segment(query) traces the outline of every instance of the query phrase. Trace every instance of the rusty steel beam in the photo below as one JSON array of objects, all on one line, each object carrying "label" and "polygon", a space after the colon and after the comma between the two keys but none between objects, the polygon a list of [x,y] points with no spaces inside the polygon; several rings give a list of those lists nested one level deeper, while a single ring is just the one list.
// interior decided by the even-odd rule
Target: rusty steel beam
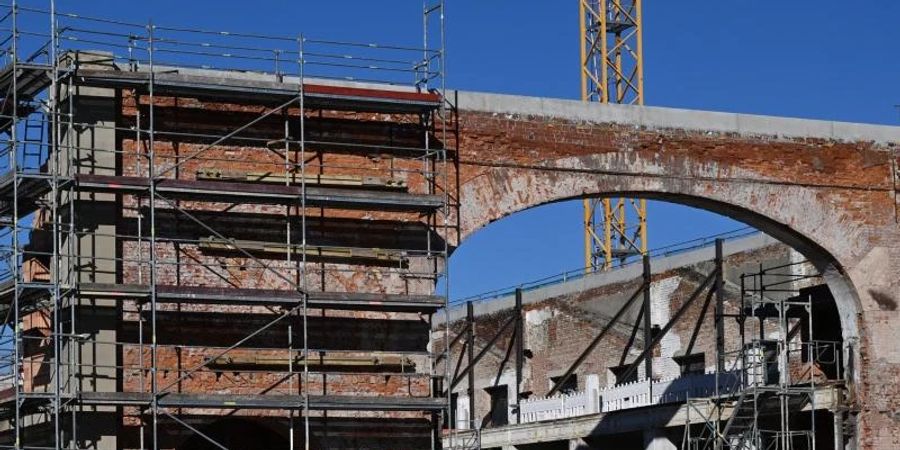
[{"label": "rusty steel beam", "polygon": [[715,278],[718,271],[717,268],[708,276],[703,281],[661,330],[653,339],[652,342],[645,343],[644,349],[634,361],[629,366],[620,379],[626,380],[635,373],[639,364],[648,357],[653,349],[671,329],[674,325],[684,314],[692,303],[699,297],[700,293],[710,285]]},{"label": "rusty steel beam", "polygon": [[[617,324],[639,296],[639,295],[650,287],[643,282],[641,285],[632,295],[603,328],[600,332],[589,344],[576,359],[573,363],[558,380],[551,389],[547,395],[549,397],[557,393],[564,384],[584,361],[596,347],[606,334]],[[650,271],[649,261],[644,266],[644,270],[648,272]]]}]

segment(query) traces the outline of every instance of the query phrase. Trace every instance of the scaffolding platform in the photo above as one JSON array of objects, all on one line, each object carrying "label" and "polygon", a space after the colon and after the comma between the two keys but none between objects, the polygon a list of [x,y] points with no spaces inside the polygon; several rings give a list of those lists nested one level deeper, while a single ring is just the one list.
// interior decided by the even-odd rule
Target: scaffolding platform
[{"label": "scaffolding platform", "polygon": [[[296,80],[292,83],[233,77],[192,75],[178,73],[154,72],[153,81],[154,94],[204,99],[214,101],[272,105],[285,103],[300,96],[300,85]],[[371,85],[360,86],[303,82],[303,108],[370,112],[419,114],[438,109],[441,105],[442,98],[438,93]],[[74,75],[77,85],[104,88],[145,90],[150,84],[150,71],[92,70],[78,69]]]},{"label": "scaffolding platform", "polygon": [[[133,420],[138,427],[112,427],[101,432],[123,443],[156,428],[146,448],[162,448],[160,437],[197,431],[175,416],[188,414],[196,425],[217,424],[223,411],[250,410],[261,419],[286,417],[287,410],[307,427],[332,411],[369,411],[335,419],[382,420],[369,446],[393,446],[394,430],[415,426],[415,438],[438,448],[441,413],[450,406],[439,387],[436,354],[427,344],[434,315],[447,306],[446,297],[433,294],[449,254],[448,234],[454,219],[450,151],[458,116],[444,96],[443,1],[424,10],[424,46],[393,45],[215,31],[94,17],[13,1],[0,21],[8,20],[6,68],[0,67],[0,133],[5,133],[9,172],[0,175],[0,229],[9,236],[0,281],[0,308],[11,343],[1,368],[10,378],[0,396],[0,446],[71,448],[92,411],[111,411],[119,424]],[[188,359],[171,364],[168,355],[189,353]],[[310,440],[291,424],[291,438]],[[331,424],[322,423],[318,434],[329,438]],[[173,385],[158,382],[174,373]]]},{"label": "scaffolding platform", "polygon": [[[14,198],[14,193],[18,193],[18,215],[20,218],[34,211],[37,207],[36,202],[46,195],[53,189],[50,180],[46,176],[23,174],[16,174],[11,171],[8,171],[0,176],[0,223],[4,223],[9,222],[14,208],[13,202]],[[18,180],[18,188],[13,184]]]},{"label": "scaffolding platform", "polygon": [[[160,407],[191,408],[252,409],[304,409],[306,399],[300,395],[260,394],[197,394],[172,393],[159,395],[157,403]],[[421,397],[377,397],[326,395],[309,395],[308,400],[310,410],[394,411],[436,411],[445,407],[445,401],[439,398]],[[80,404],[88,406],[148,406],[154,397],[149,393],[115,392],[82,392],[75,397]]]},{"label": "scaffolding platform", "polygon": [[[158,395],[157,406],[164,408],[204,408],[242,410],[264,409],[297,410],[306,409],[307,399],[301,395],[267,394],[206,394],[164,393]],[[438,398],[426,397],[310,395],[308,401],[308,410],[379,411],[438,411],[446,407],[445,400]],[[129,406],[145,408],[150,407],[154,396],[150,393],[130,392],[81,392],[73,396],[64,394],[60,397],[69,403],[85,406]],[[49,404],[54,398],[52,393],[42,395],[30,395],[25,398],[21,407],[26,410],[36,410]],[[14,399],[7,396],[2,402],[0,410],[7,414]]]},{"label": "scaffolding platform", "polygon": [[[53,68],[45,64],[23,63],[19,62],[14,65],[10,64],[0,70],[0,92],[4,92],[4,97],[0,106],[0,132],[9,132],[16,118],[23,118],[35,110],[34,106],[28,107],[22,106],[32,101],[53,82],[50,74]],[[13,91],[15,87],[15,99],[19,104],[15,108],[11,106],[13,99]]]},{"label": "scaffolding platform", "polygon": [[[49,299],[54,288],[54,285],[50,283],[43,283],[34,282],[30,283],[18,283],[19,295],[19,306],[23,313],[31,312],[37,309],[42,302]],[[14,302],[16,286],[13,279],[9,279],[0,283],[0,316],[4,316]]]},{"label": "scaffolding platform", "polygon": [[[220,304],[245,305],[263,305],[292,307],[303,302],[303,293],[285,290],[162,285],[156,287],[157,302],[168,303]],[[318,291],[308,293],[308,307],[341,310],[408,312],[433,312],[444,306],[444,297],[429,295],[412,295],[351,292],[324,292]],[[85,283],[80,286],[79,293],[82,297],[99,298],[143,299],[149,298],[151,292],[148,285],[136,285]]]},{"label": "scaffolding platform", "polygon": [[[305,401],[304,396],[269,394],[260,395],[244,394],[194,394],[173,393],[159,395],[157,404],[161,407],[192,408],[253,409],[304,409]],[[445,401],[439,398],[409,397],[367,397],[361,396],[309,395],[309,410],[396,411],[420,411],[439,410],[445,407]],[[82,405],[146,406],[151,403],[152,395],[148,393],[108,392],[83,392],[76,397]]]},{"label": "scaffolding platform", "polygon": [[[304,196],[304,187],[296,186],[193,180],[162,179],[157,181],[156,192],[174,199],[230,203],[281,204],[299,204]],[[377,209],[396,212],[413,212],[430,213],[444,206],[444,197],[436,195],[423,195],[377,190],[366,190],[342,188],[305,187],[306,206],[313,207],[359,210]],[[149,195],[150,179],[143,177],[115,176],[84,174],[78,174],[76,178],[77,189],[81,191],[116,193],[138,195]]]}]

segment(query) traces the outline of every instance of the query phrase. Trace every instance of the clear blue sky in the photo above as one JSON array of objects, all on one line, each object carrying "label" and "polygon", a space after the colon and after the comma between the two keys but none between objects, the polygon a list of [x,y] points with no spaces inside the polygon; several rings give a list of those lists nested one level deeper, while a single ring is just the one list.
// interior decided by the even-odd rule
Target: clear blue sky
[{"label": "clear blue sky", "polygon": [[[900,123],[895,106],[900,100],[900,1],[874,0],[858,3],[835,0],[697,0],[691,1],[647,0],[644,5],[645,81],[646,103],[651,105],[887,124]],[[568,98],[578,97],[578,49],[577,0],[522,0],[516,1],[448,0],[447,13],[448,86],[461,89]],[[301,32],[314,37],[417,45],[421,40],[421,0],[313,2],[291,2],[271,0],[209,2],[160,0],[144,2],[99,1],[79,2],[60,0],[60,9],[75,8],[81,13],[126,18],[139,22],[152,17],[156,23],[228,30],[292,35]],[[452,298],[506,286],[579,266],[581,260],[580,203],[561,203],[518,214],[492,225],[471,238],[451,259]],[[656,247],[741,226],[729,219],[675,205],[653,203],[650,208],[650,245]]]}]

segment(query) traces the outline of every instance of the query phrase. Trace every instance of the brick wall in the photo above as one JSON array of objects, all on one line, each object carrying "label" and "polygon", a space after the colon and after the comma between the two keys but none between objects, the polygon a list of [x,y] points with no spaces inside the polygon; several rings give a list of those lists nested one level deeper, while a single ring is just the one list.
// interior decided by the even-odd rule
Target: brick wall
[{"label": "brick wall", "polygon": [[[611,281],[580,290],[575,287],[584,285],[582,280],[570,281],[572,289],[558,288],[557,291],[575,291],[562,293],[536,291],[523,306],[525,318],[524,347],[534,355],[524,363],[522,391],[535,396],[545,396],[551,388],[551,378],[562,375],[610,320],[621,303],[641,286],[641,274],[636,272],[633,278],[609,277]],[[708,291],[704,290],[652,352],[654,380],[680,375],[680,367],[671,357],[684,355],[699,320],[697,337],[691,354],[704,353],[707,370],[714,370],[716,362],[714,311],[714,299],[703,315],[703,303]],[[620,324],[613,328],[575,372],[580,390],[587,375],[598,375],[601,386],[614,385],[615,379],[609,368],[632,362],[644,348],[642,323],[638,325],[635,342],[627,352],[628,344],[642,300],[640,296]],[[651,324],[662,328],[686,302],[714,267],[713,261],[701,260],[652,274],[651,283]],[[772,243],[726,255],[724,263],[726,275],[725,314],[738,314],[740,306],[740,277],[742,270],[775,267],[790,261],[793,251],[782,243]],[[507,358],[512,328],[491,347],[484,358],[476,366],[475,410],[477,420],[483,420],[490,409],[490,398],[484,388],[496,384],[507,384],[510,390],[510,404],[514,403],[514,386],[515,354]],[[497,311],[475,316],[476,353],[484,348],[514,311],[511,297],[502,297],[484,302],[498,302],[504,306],[494,307]],[[725,326],[726,352],[735,352],[741,348],[740,328],[735,320],[727,320]],[[451,373],[455,372],[464,339],[451,350]],[[445,346],[443,330],[440,326],[435,329],[435,349]],[[464,330],[464,318],[451,323],[451,338]],[[454,390],[461,396],[467,396],[468,382],[464,378]],[[749,320],[745,329],[750,337],[759,333],[755,321]],[[641,365],[637,377],[644,379],[644,369]],[[464,354],[462,367],[466,367],[466,358]],[[712,251],[699,250],[706,253],[711,257]]]},{"label": "brick wall", "polygon": [[460,235],[463,239],[477,229],[514,212],[550,202],[590,195],[629,193],[706,208],[756,226],[800,251],[822,271],[838,303],[845,340],[852,343],[854,408],[859,417],[858,436],[853,437],[863,449],[900,448],[900,421],[893,405],[900,403],[900,391],[893,385],[900,373],[900,352],[894,344],[900,316],[896,294],[900,277],[900,249],[897,222],[897,130],[837,123],[660,109],[583,105],[577,102],[496,95],[460,93]]}]

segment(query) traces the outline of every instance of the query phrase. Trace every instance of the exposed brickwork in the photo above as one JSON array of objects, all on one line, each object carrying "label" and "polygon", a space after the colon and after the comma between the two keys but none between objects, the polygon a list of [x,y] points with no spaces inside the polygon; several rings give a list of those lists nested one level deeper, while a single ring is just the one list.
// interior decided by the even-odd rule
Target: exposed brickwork
[{"label": "exposed brickwork", "polygon": [[[587,195],[633,193],[705,207],[748,222],[797,247],[825,271],[844,318],[845,337],[856,341],[854,402],[860,413],[859,441],[863,449],[900,447],[900,391],[892,384],[900,374],[900,349],[895,345],[900,254],[895,185],[896,145],[814,139],[795,139],[672,128],[650,128],[568,120],[564,117],[536,116],[466,110],[463,104],[449,147],[457,150],[457,171],[431,189],[421,161],[384,152],[363,152],[338,144],[308,146],[307,171],[329,175],[364,175],[403,180],[411,193],[448,192],[457,209],[444,236],[452,245],[460,245],[472,232],[507,215],[540,204]],[[408,268],[349,265],[319,260],[309,265],[307,280],[299,280],[294,260],[271,254],[259,256],[281,276],[262,268],[244,255],[220,255],[171,238],[207,238],[192,225],[160,220],[159,234],[168,238],[156,248],[162,261],[185,263],[179,270],[169,263],[159,265],[159,282],[171,284],[285,288],[295,281],[322,290],[417,293],[430,293],[435,281],[429,276],[442,262],[411,254]],[[187,180],[196,178],[198,169],[283,173],[285,160],[277,145],[265,150],[265,140],[297,135],[297,110],[288,110],[289,124],[285,132],[284,117],[272,116],[228,143],[207,148],[215,140],[180,136],[177,132],[223,134],[259,115],[264,108],[156,97],[156,157],[161,161],[202,151],[203,157],[191,160],[166,175]],[[375,143],[385,146],[421,144],[422,134],[415,131],[417,116],[312,112],[307,117],[307,139]],[[92,165],[88,142],[82,142],[84,171],[146,176],[146,136],[137,137],[127,129],[146,118],[148,97],[137,104],[127,91],[116,96],[116,168]],[[390,230],[406,230],[410,224],[439,225],[416,213],[317,210],[306,212],[319,222],[318,239],[345,239],[353,233],[333,231],[333,220],[359,220],[384,227],[373,240],[379,246],[392,242]],[[297,208],[180,201],[178,206],[212,215],[225,213],[277,217],[282,226],[286,216],[300,217]],[[429,386],[417,382],[407,386],[358,374],[342,375],[335,383],[350,392],[419,395]],[[588,325],[570,314],[561,314],[559,322],[543,332],[547,341],[561,345]],[[115,199],[122,208],[115,225],[122,230],[135,230],[138,214],[149,205],[128,195]],[[118,283],[147,282],[147,267],[129,260],[116,268]],[[397,324],[371,328],[384,342],[408,344]],[[359,313],[359,321],[428,322],[416,316]],[[118,244],[117,257],[147,256],[148,245],[126,240]],[[211,374],[196,385],[213,391],[234,388],[229,379]],[[348,330],[328,330],[334,339],[369,344],[346,320]],[[126,303],[121,311],[123,337],[134,328],[134,304]],[[164,355],[173,368],[209,355]],[[240,314],[265,314],[252,308],[194,308],[197,314],[212,310]],[[122,349],[122,362],[134,366],[135,350]],[[186,336],[207,338],[205,328],[181,330]],[[277,381],[259,376],[257,390],[269,388]],[[133,373],[122,380],[130,389],[142,377]],[[427,225],[415,243],[428,247]],[[549,363],[534,370],[549,374],[559,368]],[[84,279],[108,275],[95,267]],[[287,160],[296,163],[300,156],[291,148]],[[156,209],[165,212],[173,207],[160,200]],[[366,448],[391,447],[384,439]],[[132,431],[133,422],[121,420],[122,429]],[[677,298],[689,290],[686,284],[675,291]],[[421,339],[420,355],[428,350]],[[533,383],[536,393],[545,382]],[[268,231],[270,238],[283,231]]]},{"label": "exposed brickwork", "polygon": [[900,404],[900,391],[893,386],[900,369],[900,352],[894,344],[900,312],[895,308],[900,262],[893,160],[897,143],[845,142],[826,139],[805,139],[619,125],[565,120],[564,113],[558,117],[467,111],[464,104],[460,116],[460,233],[463,238],[494,220],[539,204],[587,195],[632,193],[704,207],[755,225],[797,247],[825,271],[844,318],[845,336],[856,342],[855,401],[860,413],[859,441],[862,449],[900,448],[900,418],[892,405]]},{"label": "exposed brickwork", "polygon": [[[303,321],[298,311],[226,354],[230,357],[269,361],[248,366],[210,364],[190,376],[184,375],[276,318],[284,311],[266,307],[179,304],[159,306],[157,334],[157,384],[173,392],[213,394],[295,394],[396,397],[426,397],[432,395],[428,336],[429,318],[415,313],[309,310],[307,346],[313,350],[308,379],[298,358],[303,347]],[[293,284],[312,290],[401,294],[432,293],[438,260],[425,256],[428,248],[442,248],[443,243],[430,229],[431,218],[418,213],[334,210],[309,207],[305,212],[308,244],[401,250],[405,263],[358,263],[309,255],[303,280],[299,254],[255,252],[252,257],[235,251],[215,251],[193,243],[214,233],[175,209],[183,208],[229,238],[268,242],[301,241],[303,211],[298,207],[226,203],[195,200],[157,201],[156,282],[163,285],[293,289]],[[215,139],[257,118],[268,108],[199,101],[194,98],[155,98],[155,172],[169,178],[194,181],[202,169],[232,174],[263,173],[282,175],[302,158],[297,146],[268,142],[298,135],[299,110],[295,108],[271,116],[232,139],[213,145]],[[306,111],[306,174],[368,177],[402,183],[402,192],[429,194],[422,161],[392,150],[359,150],[354,144],[423,147],[423,132],[416,116]],[[431,415],[423,412],[377,412],[331,411],[326,414],[312,411],[312,445],[331,448],[395,448],[398,442],[408,448],[429,447]],[[118,341],[128,343],[117,348],[121,369],[118,389],[125,392],[150,391],[151,371],[149,305],[127,300],[119,311]],[[143,236],[143,240],[121,238],[118,243],[118,283],[145,284],[149,282],[149,200],[123,194],[116,224],[120,235]],[[149,117],[149,97],[143,96],[137,108],[135,95],[119,91],[116,174],[145,177],[150,173],[148,138],[125,131]],[[124,408],[119,436],[127,449],[138,445],[142,413],[134,408]],[[234,417],[263,417],[266,427],[286,435],[286,411],[268,410],[231,411]],[[167,420],[161,428],[163,448],[186,446],[191,434]],[[361,359],[374,357],[405,361],[391,366],[356,367],[319,363],[330,358]],[[215,421],[224,410],[189,408],[179,412],[201,428]],[[302,418],[293,427],[299,437],[303,433]]]},{"label": "exposed brickwork", "polygon": [[[640,277],[606,284],[577,292],[550,296],[523,306],[525,316],[524,345],[534,355],[525,362],[522,391],[535,396],[545,396],[549,391],[552,377],[562,375],[604,327],[626,297],[632,295],[641,285]],[[679,376],[679,367],[671,358],[685,353],[699,319],[700,324],[692,354],[704,353],[706,370],[713,370],[716,364],[714,308],[711,303],[700,321],[706,291],[695,300],[653,353],[654,380]],[[641,324],[629,352],[625,352],[641,302],[640,297],[621,324],[613,327],[610,332],[575,372],[580,390],[587,375],[598,375],[601,386],[613,385],[615,381],[609,368],[632,362],[644,348]],[[651,281],[653,325],[663,327],[686,302],[714,267],[710,260],[654,274]],[[729,255],[725,260],[726,276],[725,314],[737,314],[740,306],[740,269],[780,266],[790,259],[790,249],[779,243]],[[481,420],[490,409],[489,395],[480,387],[494,384],[502,370],[501,385],[514,380],[514,358],[503,364],[512,333],[508,330],[476,367],[476,418]],[[511,308],[476,318],[476,347],[479,352],[514,312]],[[735,352],[741,345],[738,323],[730,319],[726,324],[726,351]],[[452,336],[464,330],[464,319],[451,324]],[[452,350],[453,372],[463,346],[457,345]],[[758,333],[756,322],[750,319],[745,330],[751,336]],[[438,349],[444,345],[442,330],[438,329],[435,334]],[[464,379],[454,390],[466,396],[467,384]],[[644,371],[642,366],[637,376],[644,379]]]}]

